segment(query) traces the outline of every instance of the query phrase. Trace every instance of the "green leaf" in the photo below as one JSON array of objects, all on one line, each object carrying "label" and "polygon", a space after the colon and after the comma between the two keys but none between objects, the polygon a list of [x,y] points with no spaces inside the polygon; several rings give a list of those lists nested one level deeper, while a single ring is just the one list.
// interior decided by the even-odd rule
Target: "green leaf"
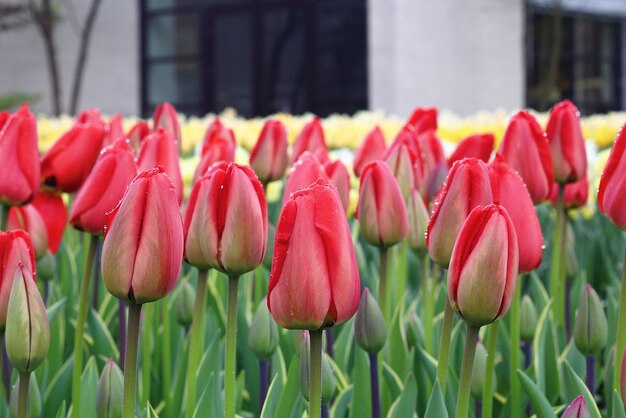
[{"label": "green leaf", "polygon": [[331,408],[331,416],[337,418],[344,418],[348,412],[348,408],[352,399],[353,393],[353,386],[351,385],[344,390],[339,393],[334,402]]},{"label": "green leaf", "polygon": [[405,382],[404,388],[400,396],[394,403],[389,411],[388,418],[406,418],[413,417],[416,407],[417,389],[417,385],[412,374],[411,373]]},{"label": "green leaf", "polygon": [[626,412],[623,406],[623,403],[620,395],[616,389],[613,393],[613,411],[612,418],[626,418]]},{"label": "green leaf", "polygon": [[81,382],[80,417],[91,418],[96,418],[96,398],[97,386],[99,377],[95,359],[92,355],[88,360],[81,376]]},{"label": "green leaf", "polygon": [[448,415],[443,395],[439,381],[436,379],[425,411],[424,418],[448,418]]},{"label": "green leaf", "polygon": [[62,402],[56,413],[55,418],[65,418],[66,416],[66,403],[67,402],[63,401]]},{"label": "green leaf", "polygon": [[56,316],[62,309],[65,305],[67,299],[63,298],[47,308],[47,313],[49,322],[52,322]]},{"label": "green leaf", "polygon": [[276,417],[286,417],[290,416],[295,404],[297,403],[300,397],[299,372],[299,357],[294,356],[288,370],[287,378],[284,384],[282,392],[276,410]]},{"label": "green leaf", "polygon": [[260,418],[272,418],[278,416],[275,413],[282,390],[282,380],[278,374],[275,374],[269,387],[265,402],[261,413]]},{"label": "green leaf", "polygon": [[396,399],[401,394],[404,389],[403,384],[399,376],[392,369],[387,363],[383,362],[383,374],[384,380],[387,384],[387,388],[389,389],[392,396],[392,399]]},{"label": "green leaf", "polygon": [[584,396],[586,404],[590,414],[590,418],[602,418],[600,412],[592,394],[589,391],[585,383],[581,379],[573,370],[568,362],[566,360],[563,364],[564,380],[566,392],[568,396],[567,403],[571,402],[576,397],[580,395]]},{"label": "green leaf", "polygon": [[197,401],[193,416],[195,418],[200,418],[209,416],[212,417],[219,417],[224,416],[223,405],[223,401],[221,396],[220,379],[216,378],[216,373],[212,373],[209,377],[202,393]]},{"label": "green leaf", "polygon": [[94,309],[89,309],[88,316],[88,330],[93,340],[93,344],[92,353],[95,355],[99,355],[105,358],[112,358],[116,360],[119,359],[119,351],[117,345],[108,328],[98,313]]},{"label": "green leaf", "polygon": [[64,401],[69,401],[71,393],[71,385],[73,362],[74,358],[72,356],[64,363],[51,380],[44,393],[44,411],[52,411],[59,410],[59,408]]},{"label": "green leaf", "polygon": [[526,392],[536,414],[538,418],[557,418],[550,404],[541,390],[525,373],[518,369],[517,374],[525,391]]},{"label": "green leaf", "polygon": [[350,413],[350,418],[372,417],[371,404],[370,392],[371,394],[369,371],[369,360],[366,352],[359,348],[360,349],[355,349],[354,366],[352,373],[352,380],[354,387],[353,392],[352,407]]}]

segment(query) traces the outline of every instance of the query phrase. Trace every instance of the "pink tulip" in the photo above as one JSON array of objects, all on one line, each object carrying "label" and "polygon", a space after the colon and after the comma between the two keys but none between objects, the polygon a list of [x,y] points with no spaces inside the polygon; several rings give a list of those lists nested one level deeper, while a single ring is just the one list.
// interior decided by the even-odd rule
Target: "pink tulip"
[{"label": "pink tulip", "polygon": [[287,132],[282,122],[274,119],[270,119],[265,123],[257,141],[250,154],[250,165],[257,175],[262,183],[266,184],[272,181],[281,179],[284,175],[289,162],[287,151],[288,146],[287,137]]},{"label": "pink tulip", "polygon": [[182,204],[184,188],[180,166],[178,149],[174,140],[170,133],[163,128],[159,128],[157,131],[145,138],[141,146],[137,159],[138,171],[148,170],[158,166],[163,167],[175,186],[178,202]]},{"label": "pink tulip", "polygon": [[328,162],[328,149],[321,121],[318,117],[314,117],[311,121],[306,124],[298,136],[293,146],[292,155],[292,161],[295,163],[306,150],[317,156],[322,163]]},{"label": "pink tulip", "polygon": [[382,159],[386,151],[386,142],[383,134],[378,125],[373,130],[369,132],[355,151],[353,163],[353,169],[356,176],[360,177],[363,168],[369,163],[373,161]]},{"label": "pink tulip", "polygon": [[562,184],[577,181],[583,178],[587,169],[587,160],[585,147],[585,143],[580,122],[580,116],[578,110],[574,104],[568,100],[559,103],[552,108],[546,131],[552,157],[555,181]]}]

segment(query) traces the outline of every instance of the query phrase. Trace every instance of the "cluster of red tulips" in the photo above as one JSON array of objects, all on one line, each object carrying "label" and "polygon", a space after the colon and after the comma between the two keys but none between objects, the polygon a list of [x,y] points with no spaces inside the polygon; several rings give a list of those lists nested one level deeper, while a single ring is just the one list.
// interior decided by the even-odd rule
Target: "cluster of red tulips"
[{"label": "cluster of red tulips", "polygon": [[[73,415],[79,417],[84,344],[88,310],[88,297],[99,241],[103,235],[100,273],[108,291],[122,302],[119,308],[128,314],[123,352],[124,392],[109,416],[134,417],[141,314],[143,305],[164,298],[176,287],[184,261],[199,270],[187,356],[186,416],[193,417],[198,389],[206,383],[195,380],[204,347],[202,314],[206,305],[208,270],[217,270],[228,277],[224,370],[224,416],[236,417],[236,363],[238,287],[240,277],[256,270],[271,252],[271,270],[266,299],[272,318],[283,328],[309,331],[302,346],[307,358],[308,417],[323,415],[323,331],[354,319],[355,341],[370,354],[372,415],[380,417],[379,356],[383,354],[398,295],[390,291],[390,264],[394,259],[393,247],[403,242],[420,257],[425,270],[437,264],[447,271],[447,297],[436,362],[438,384],[445,394],[454,312],[467,324],[465,350],[459,376],[456,418],[465,418],[470,412],[470,389],[480,328],[489,325],[490,338],[496,338],[499,320],[511,311],[510,345],[520,347],[523,276],[541,265],[544,241],[535,205],[552,201],[555,217],[550,286],[552,319],[569,330],[566,311],[567,211],[586,203],[588,190],[586,150],[576,107],[567,100],[553,107],[545,132],[532,115],[522,110],[513,116],[493,158],[495,139],[491,134],[474,135],[461,142],[447,158],[437,132],[437,110],[432,108],[418,108],[388,146],[381,130],[374,127],[354,153],[353,172],[360,181],[355,223],[349,223],[351,174],[343,162],[331,159],[320,118],[313,118],[299,134],[289,153],[287,131],[279,120],[267,120],[250,155],[249,166],[234,163],[236,146],[234,133],[217,118],[207,129],[189,197],[185,198],[179,152],[182,139],[175,108],[166,103],[157,108],[151,124],[141,121],[125,133],[119,116],[106,122],[96,109],[78,114],[72,127],[41,157],[38,148],[37,121],[25,104],[14,113],[0,112],[0,202],[3,206],[0,237],[0,334],[11,364],[19,374],[17,417],[27,417],[29,375],[44,361],[51,339],[44,300],[35,281],[36,269],[45,281],[69,220],[65,202],[70,202],[69,225],[90,236],[77,309],[72,380]],[[626,134],[623,130],[614,146],[601,180],[598,198],[599,209],[620,228],[626,229],[625,197],[620,194],[626,188]],[[372,289],[362,288],[354,243],[357,238],[379,249],[378,285]],[[434,347],[432,281],[425,271],[421,281],[425,346]],[[616,342],[615,389],[620,389],[619,373],[626,341],[626,291],[622,285]],[[277,224],[268,223],[267,185],[282,180],[287,172]],[[509,400],[511,416],[522,416],[520,380],[513,372]],[[584,416],[585,398],[579,397],[562,416]],[[493,372],[495,352],[489,350],[487,362]],[[484,391],[493,394],[493,381],[485,383]],[[513,351],[512,365],[520,363],[518,350]],[[327,345],[332,349],[332,332],[326,333]],[[493,395],[481,406],[488,411]],[[4,382],[6,392],[11,384],[11,374]],[[592,306],[595,293],[587,288]]]}]

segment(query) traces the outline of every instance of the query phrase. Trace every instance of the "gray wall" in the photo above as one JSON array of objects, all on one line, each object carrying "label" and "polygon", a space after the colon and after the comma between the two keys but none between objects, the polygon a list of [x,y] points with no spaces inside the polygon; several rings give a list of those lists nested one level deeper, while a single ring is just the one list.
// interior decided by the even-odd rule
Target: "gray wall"
[{"label": "gray wall", "polygon": [[[138,2],[130,0],[103,0],[99,12],[95,25],[90,48],[90,53],[84,76],[83,87],[79,108],[98,107],[105,113],[119,112],[126,115],[137,115],[140,106],[139,85],[140,81],[139,54],[139,31]],[[50,112],[52,107],[49,90],[49,81],[42,38],[33,24],[17,31],[0,33],[0,96],[15,92],[34,94],[41,97],[33,108],[39,112]],[[61,7],[62,20],[56,31],[56,42],[61,73],[62,105],[65,111],[69,105],[69,98],[74,69],[78,53],[79,29],[84,21],[89,0],[66,0],[72,7]]]}]

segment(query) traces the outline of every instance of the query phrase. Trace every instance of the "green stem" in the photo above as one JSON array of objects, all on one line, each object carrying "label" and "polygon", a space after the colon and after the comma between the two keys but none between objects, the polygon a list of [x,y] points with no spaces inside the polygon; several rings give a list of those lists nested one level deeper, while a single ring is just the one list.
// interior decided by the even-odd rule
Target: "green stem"
[{"label": "green stem", "polygon": [[322,373],[321,369],[322,359],[322,330],[310,331],[310,347],[309,394],[309,418],[321,418],[321,383]]},{"label": "green stem", "polygon": [[447,298],[445,300],[445,306],[442,329],[440,339],[439,352],[437,368],[437,376],[440,383],[442,391],[445,393],[446,382],[448,369],[450,349],[450,344],[453,322],[453,310]]},{"label": "green stem", "polygon": [[128,305],[129,309],[125,356],[124,383],[123,408],[123,418],[134,418],[136,391],[137,367],[137,358],[140,323],[140,318],[142,305],[129,302]]},{"label": "green stem", "polygon": [[225,418],[235,418],[235,392],[236,370],[236,342],[237,320],[237,303],[238,277],[229,277],[228,288],[227,318],[226,329],[226,354],[225,377]]},{"label": "green stem", "polygon": [[0,221],[0,230],[2,231],[6,231],[7,229],[10,206],[6,205],[2,205],[2,211]]},{"label": "green stem", "polygon": [[456,411],[456,418],[468,418],[470,395],[471,383],[471,379],[478,335],[480,327],[468,326],[468,332],[465,347],[459,384]]},{"label": "green stem", "polygon": [[427,253],[422,260],[422,270],[421,274],[422,278],[422,290],[423,306],[424,318],[425,340],[426,351],[432,354],[432,348],[433,330],[432,326],[434,313],[434,300],[433,300],[431,287],[435,286],[429,276],[429,266],[430,260]]},{"label": "green stem", "polygon": [[90,281],[91,281],[93,265],[99,237],[98,235],[91,235],[88,246],[87,257],[80,286],[79,303],[74,344],[74,362],[72,374],[72,404],[73,402],[72,415],[75,418],[79,418],[80,410],[81,386],[81,374],[83,366],[82,362],[83,356],[83,348],[85,325],[87,317],[89,304],[88,301]]},{"label": "green stem", "polygon": [[26,373],[20,373],[19,378],[18,397],[17,414],[17,418],[27,418],[27,411],[29,388],[30,372]]},{"label": "green stem", "polygon": [[511,344],[510,367],[510,406],[509,410],[512,418],[521,418],[522,414],[521,396],[520,385],[520,381],[517,376],[517,370],[520,364],[520,351],[521,345],[520,328],[521,324],[520,311],[522,284],[522,275],[517,278],[516,288],[514,293],[510,310],[510,334]]},{"label": "green stem", "polygon": [[493,391],[494,381],[493,381],[495,366],[495,360],[497,341],[497,337],[499,325],[499,321],[492,323],[489,327],[489,331],[487,353],[487,360],[485,368],[485,379],[483,388],[482,407],[482,418],[491,418],[493,411]]},{"label": "green stem", "polygon": [[143,360],[142,369],[142,405],[146,405],[150,398],[151,356],[152,350],[150,342],[152,335],[153,320],[152,320],[154,305],[150,304],[145,307],[144,312],[144,320],[143,322],[144,330],[142,334],[142,362]]},{"label": "green stem", "polygon": [[[161,301],[161,312],[163,324],[163,328],[162,343],[163,347],[162,358],[163,382],[171,383],[171,334],[169,302],[168,298]],[[173,405],[171,398],[169,384],[163,384],[163,397],[166,401],[165,410],[166,412],[165,417],[173,417],[173,412],[171,409]]]},{"label": "green stem", "polygon": [[[618,324],[616,343],[615,358],[614,381],[614,389],[620,393],[620,373],[623,357],[624,348],[626,347],[626,264],[625,265],[622,275],[620,295],[618,315],[617,325]],[[625,251],[624,262],[626,263],[626,253]]]},{"label": "green stem", "polygon": [[381,247],[380,250],[379,278],[378,297],[378,302],[386,322],[386,323],[390,323],[389,319],[388,306],[388,297],[387,264],[389,252],[389,248],[385,248]]},{"label": "green stem", "polygon": [[204,311],[206,303],[207,287],[207,270],[198,270],[198,277],[194,308],[194,314],[190,334],[190,340],[187,375],[186,379],[187,381],[186,418],[192,418],[194,413],[196,398],[196,374],[202,353],[204,328],[203,323]]},{"label": "green stem", "polygon": [[565,235],[566,231],[565,213],[563,195],[564,197],[564,186],[559,184],[559,190],[556,207],[556,214],[553,244],[553,256],[551,274],[551,285],[550,289],[554,302],[552,305],[552,311],[555,322],[559,325],[564,325],[564,303],[565,299],[564,288],[564,267],[566,239]]}]

